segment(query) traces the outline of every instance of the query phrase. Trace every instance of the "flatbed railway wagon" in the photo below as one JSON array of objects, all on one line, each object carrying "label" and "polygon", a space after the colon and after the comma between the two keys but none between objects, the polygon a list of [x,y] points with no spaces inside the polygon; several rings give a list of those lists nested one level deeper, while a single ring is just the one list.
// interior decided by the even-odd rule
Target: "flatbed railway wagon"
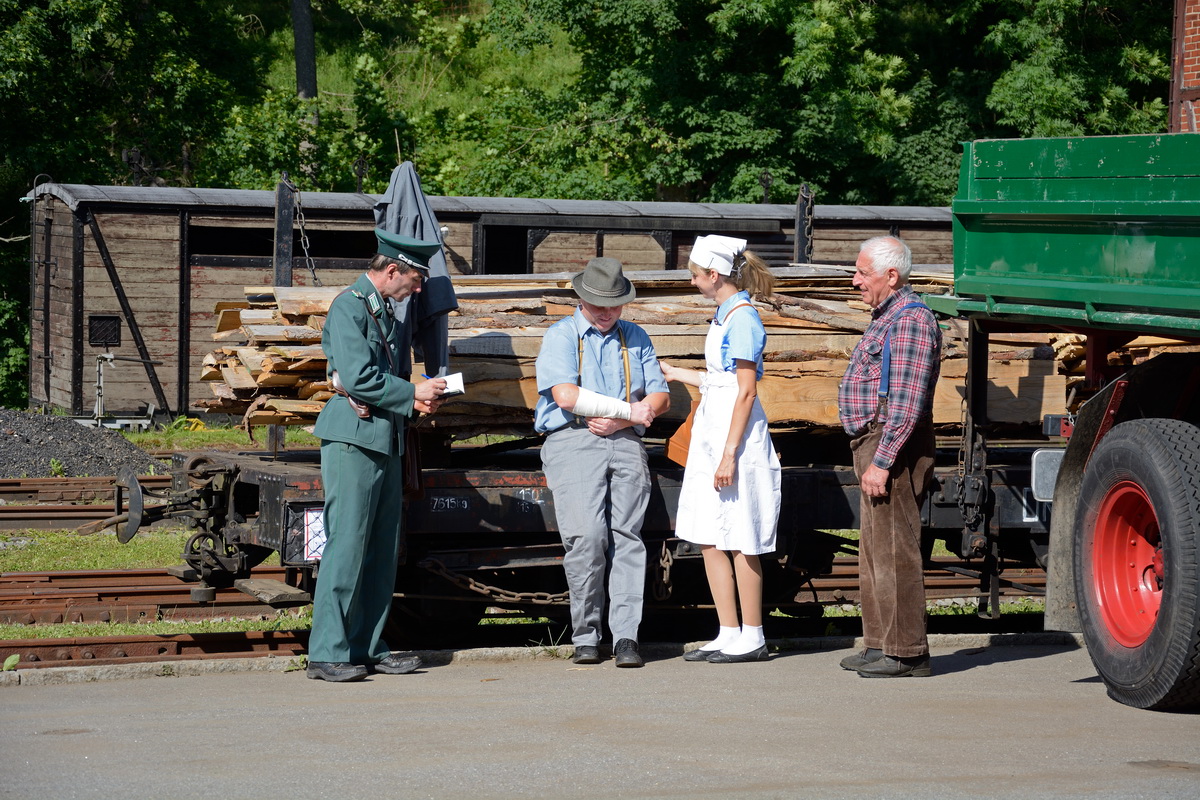
[{"label": "flatbed railway wagon", "polygon": [[[1002,590],[1040,591],[1012,578],[1011,568],[1046,569],[1047,629],[1082,631],[1097,669],[1113,698],[1133,706],[1160,709],[1195,708],[1200,700],[1200,559],[1200,402],[1200,136],[1157,136],[967,142],[954,207],[955,292],[925,298],[937,313],[970,325],[962,439],[942,443],[935,481],[922,511],[927,543],[940,538],[970,566],[955,568],[979,580],[980,615],[996,617]],[[426,470],[424,495],[407,503],[406,538],[397,586],[397,621],[451,631],[457,623],[473,624],[489,606],[564,616],[567,604],[552,502],[534,448],[457,447],[447,451],[441,465]],[[303,592],[319,574],[322,496],[317,452],[178,455],[174,488],[159,499],[139,488],[132,474],[119,479],[118,502],[127,510],[117,534],[127,541],[141,524],[166,516],[187,517],[195,527],[179,576],[197,582],[193,597],[202,601],[211,587],[248,579],[253,566],[275,552],[289,571],[288,591]],[[783,437],[784,477],[778,551],[767,562],[766,604],[787,610],[820,605],[813,581],[829,571],[835,556],[853,552],[853,542],[828,531],[857,528],[858,488],[847,458],[806,464],[806,447]],[[1006,440],[988,415],[988,336],[1009,331],[1070,331],[1086,335],[1087,381],[1094,393],[1074,413],[1047,418],[1040,446]],[[650,554],[647,581],[650,612],[693,609],[706,599],[698,553],[671,534],[682,471],[651,445],[652,501],[644,531]],[[1133,367],[1110,361],[1109,352],[1140,337],[1152,337],[1168,351]]]}]

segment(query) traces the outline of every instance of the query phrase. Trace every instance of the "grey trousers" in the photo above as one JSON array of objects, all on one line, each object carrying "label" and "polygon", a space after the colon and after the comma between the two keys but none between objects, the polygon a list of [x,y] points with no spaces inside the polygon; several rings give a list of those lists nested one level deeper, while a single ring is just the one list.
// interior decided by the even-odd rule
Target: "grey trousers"
[{"label": "grey trousers", "polygon": [[606,570],[609,606],[608,623],[614,642],[624,638],[636,640],[642,615],[646,568],[646,550],[640,534],[650,495],[648,459],[640,438],[629,428],[607,437],[598,437],[585,428],[563,428],[548,435],[541,448],[541,456],[548,486],[553,494],[557,523],[565,551],[563,562],[569,589],[573,630],[572,641],[575,645],[598,645],[602,635],[601,624],[605,600],[605,580]]},{"label": "grey trousers", "polygon": [[[926,604],[922,562],[920,505],[932,475],[935,455],[935,441],[931,422],[921,422],[913,431],[908,442],[902,447],[890,472],[889,494],[882,498],[870,498],[862,493],[860,504],[860,588],[864,646],[881,650],[887,655],[904,658],[922,656],[929,652],[926,631]],[[870,464],[881,440],[882,426],[873,422],[867,432],[851,441],[855,473],[859,478]]]}]

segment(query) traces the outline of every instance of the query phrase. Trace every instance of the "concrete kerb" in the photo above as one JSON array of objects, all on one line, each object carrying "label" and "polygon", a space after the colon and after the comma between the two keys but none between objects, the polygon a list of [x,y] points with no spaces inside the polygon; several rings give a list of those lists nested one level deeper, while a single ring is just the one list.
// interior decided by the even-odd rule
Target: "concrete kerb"
[{"label": "concrete kerb", "polygon": [[[0,688],[21,685],[40,686],[141,678],[182,677],[210,674],[252,672],[287,672],[300,670],[300,660],[292,657],[269,656],[258,658],[240,658],[174,661],[130,664],[92,665],[0,671]],[[1081,634],[1060,632],[1035,632],[1012,634],[936,634],[929,637],[931,650],[978,649],[1007,646],[1058,646],[1085,647]],[[568,659],[573,651],[570,646],[552,647],[534,646],[415,651],[428,666],[512,661]],[[767,644],[781,652],[862,649],[862,637],[833,637],[769,640]],[[644,643],[640,650],[648,661],[677,657],[703,642],[684,645]]]}]

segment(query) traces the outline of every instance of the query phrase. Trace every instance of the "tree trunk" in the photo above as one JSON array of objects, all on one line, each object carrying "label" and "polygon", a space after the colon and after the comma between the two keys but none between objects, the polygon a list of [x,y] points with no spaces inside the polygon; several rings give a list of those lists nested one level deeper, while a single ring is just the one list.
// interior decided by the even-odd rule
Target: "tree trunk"
[{"label": "tree trunk", "polygon": [[317,85],[315,39],[310,0],[292,0],[291,4],[293,25],[296,72],[297,92],[300,99],[312,99],[317,97]]}]

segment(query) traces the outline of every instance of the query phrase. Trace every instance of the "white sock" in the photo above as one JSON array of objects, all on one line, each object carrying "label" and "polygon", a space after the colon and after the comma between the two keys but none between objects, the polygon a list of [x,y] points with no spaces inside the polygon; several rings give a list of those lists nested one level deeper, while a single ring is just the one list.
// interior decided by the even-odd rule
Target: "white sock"
[{"label": "white sock", "polygon": [[765,644],[765,639],[762,626],[749,626],[743,625],[739,637],[721,650],[728,655],[742,655],[758,649]]},{"label": "white sock", "polygon": [[718,651],[737,640],[741,632],[740,626],[730,627],[720,626],[718,635],[715,639],[697,649],[707,651]]}]

